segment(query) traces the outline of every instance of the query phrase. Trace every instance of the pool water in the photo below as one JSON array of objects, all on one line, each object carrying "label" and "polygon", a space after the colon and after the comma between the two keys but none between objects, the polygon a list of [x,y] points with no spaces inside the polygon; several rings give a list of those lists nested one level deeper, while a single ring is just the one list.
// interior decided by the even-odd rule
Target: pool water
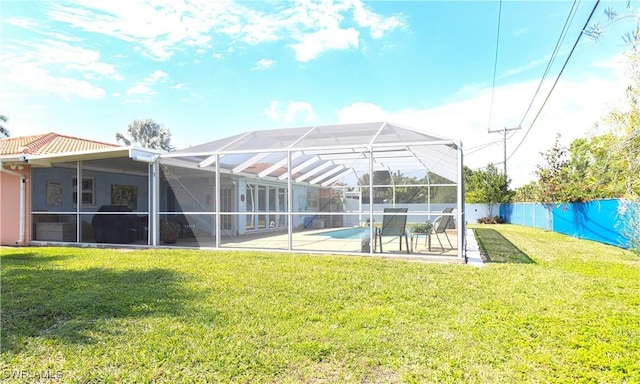
[{"label": "pool water", "polygon": [[370,235],[370,229],[366,227],[355,227],[351,228],[329,231],[316,234],[322,236],[328,236],[335,239],[361,239]]}]

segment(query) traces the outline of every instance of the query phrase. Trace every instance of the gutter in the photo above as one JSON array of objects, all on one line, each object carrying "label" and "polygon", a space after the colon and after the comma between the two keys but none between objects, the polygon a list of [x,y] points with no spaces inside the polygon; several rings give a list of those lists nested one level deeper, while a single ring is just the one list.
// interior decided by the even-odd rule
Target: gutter
[{"label": "gutter", "polygon": [[20,186],[19,209],[19,238],[16,245],[24,245],[25,237],[25,210],[26,192],[25,190],[26,178],[24,174],[10,170],[4,168],[1,160],[0,163],[0,172],[15,176],[20,178]]}]

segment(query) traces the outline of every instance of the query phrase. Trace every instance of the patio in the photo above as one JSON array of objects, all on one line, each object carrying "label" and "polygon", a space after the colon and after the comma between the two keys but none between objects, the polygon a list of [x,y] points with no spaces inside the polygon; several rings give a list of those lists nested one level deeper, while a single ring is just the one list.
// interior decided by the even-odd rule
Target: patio
[{"label": "patio", "polygon": [[[326,234],[335,231],[335,229],[322,229],[293,233],[294,252],[328,253],[335,254],[369,254],[368,248],[363,246],[368,238],[361,239],[355,238],[334,238]],[[407,253],[403,243],[403,249],[399,250],[398,238],[383,237],[383,252],[375,251],[373,255],[382,257],[389,256],[408,258],[438,257],[452,262],[459,261],[456,256],[457,244],[454,230],[450,230],[449,234],[453,247],[449,248],[447,242],[442,249],[433,235],[431,250],[425,243],[425,235],[421,236],[417,242],[410,243],[410,252]],[[265,250],[284,251],[288,250],[289,237],[285,230],[279,232],[250,234],[232,238],[222,238],[221,249]],[[174,244],[162,244],[162,246],[192,248],[216,248],[216,242],[214,237],[201,236],[197,238],[181,238]],[[354,227],[360,229],[368,229],[361,227]]]}]

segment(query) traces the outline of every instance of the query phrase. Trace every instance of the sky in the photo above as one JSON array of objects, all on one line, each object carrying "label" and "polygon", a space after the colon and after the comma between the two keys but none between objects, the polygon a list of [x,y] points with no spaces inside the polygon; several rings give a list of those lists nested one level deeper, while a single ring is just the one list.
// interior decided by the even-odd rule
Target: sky
[{"label": "sky", "polygon": [[[514,188],[536,179],[534,171],[559,134],[564,146],[577,138],[598,132],[594,127],[612,108],[622,104],[628,81],[622,35],[633,28],[633,17],[609,25],[603,12],[609,7],[627,15],[626,1],[600,2],[591,20],[603,26],[604,34],[597,41],[583,36],[571,54],[572,49],[596,1],[420,1],[302,0],[298,1],[156,0],[85,0],[69,1],[1,0],[0,5],[0,113],[10,118],[6,126],[14,137],[52,132],[113,143],[134,119],[150,118],[170,129],[173,145],[180,149],[248,131],[278,128],[372,121],[389,121],[437,135],[462,141],[466,165],[477,170],[492,164],[503,169],[504,141],[501,129],[521,127],[507,132],[507,169]],[[552,86],[566,61],[566,67],[551,93]],[[566,20],[571,19],[560,41]]]}]

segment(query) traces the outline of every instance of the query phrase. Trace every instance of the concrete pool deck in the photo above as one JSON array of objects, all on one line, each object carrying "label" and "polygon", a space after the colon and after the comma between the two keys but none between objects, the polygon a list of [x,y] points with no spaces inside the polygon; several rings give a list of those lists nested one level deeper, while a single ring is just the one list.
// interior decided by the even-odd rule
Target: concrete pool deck
[{"label": "concrete pool deck", "polygon": [[[306,230],[293,233],[291,242],[293,250],[289,251],[289,241],[288,234],[282,231],[257,234],[248,234],[235,237],[225,237],[221,239],[220,248],[215,248],[215,237],[181,238],[173,247],[225,249],[242,249],[258,251],[263,250],[291,252],[334,254],[357,254],[363,256],[386,257],[452,263],[464,263],[464,259],[457,257],[457,245],[455,229],[448,233],[453,249],[448,249],[448,243],[441,233],[440,237],[445,248],[441,248],[434,235],[432,240],[431,249],[420,240],[410,245],[410,253],[407,253],[404,238],[401,251],[398,243],[399,237],[382,237],[382,246],[383,252],[369,252],[366,246],[360,238],[335,238],[326,234],[340,229],[333,228],[331,229]],[[360,227],[347,227],[341,229],[348,230]]]}]

